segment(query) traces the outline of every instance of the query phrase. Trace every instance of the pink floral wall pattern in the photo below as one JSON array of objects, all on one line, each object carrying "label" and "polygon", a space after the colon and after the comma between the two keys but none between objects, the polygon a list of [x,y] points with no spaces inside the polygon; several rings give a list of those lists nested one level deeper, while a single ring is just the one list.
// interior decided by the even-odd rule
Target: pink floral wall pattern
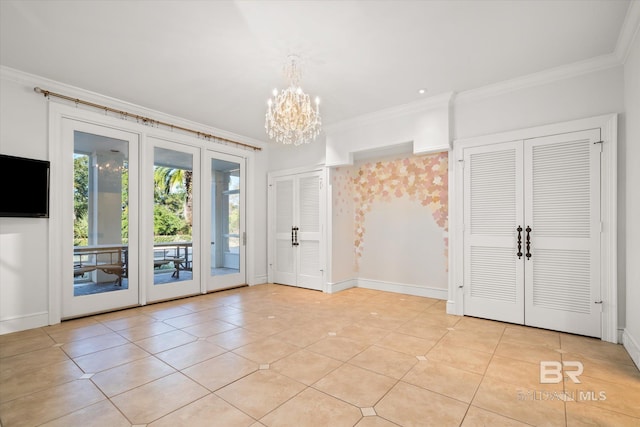
[{"label": "pink floral wall pattern", "polygon": [[[421,205],[430,210],[434,220],[443,230],[448,231],[448,153],[444,152],[425,156],[386,161],[368,162],[356,168],[337,169],[333,177],[334,193],[334,203],[338,215],[342,213],[341,204],[345,204],[347,198],[352,198],[354,211],[354,245],[356,266],[364,250],[364,244],[366,231],[364,225],[366,214],[371,211],[373,203],[377,201],[390,202],[393,198],[408,197],[413,201],[418,201]],[[448,239],[444,238],[445,258],[448,251]]]}]

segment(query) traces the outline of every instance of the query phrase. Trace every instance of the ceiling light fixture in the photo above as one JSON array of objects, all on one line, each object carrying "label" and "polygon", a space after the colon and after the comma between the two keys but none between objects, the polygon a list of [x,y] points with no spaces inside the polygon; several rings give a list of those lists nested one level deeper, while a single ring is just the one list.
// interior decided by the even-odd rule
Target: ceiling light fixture
[{"label": "ceiling light fixture", "polygon": [[296,55],[289,55],[284,67],[284,75],[290,86],[279,93],[275,88],[273,92],[273,98],[268,99],[268,109],[266,115],[265,128],[269,138],[281,143],[297,145],[312,142],[321,131],[321,120],[319,110],[319,98],[315,97],[315,109],[311,104],[309,95],[305,94],[300,85],[301,77],[300,57]]}]

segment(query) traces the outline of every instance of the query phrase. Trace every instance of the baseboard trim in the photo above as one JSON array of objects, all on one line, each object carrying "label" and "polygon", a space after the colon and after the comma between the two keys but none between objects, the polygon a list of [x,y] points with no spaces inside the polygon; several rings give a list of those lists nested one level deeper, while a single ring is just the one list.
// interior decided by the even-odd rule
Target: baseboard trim
[{"label": "baseboard trim", "polygon": [[358,278],[357,283],[358,287],[369,289],[391,292],[443,300],[448,300],[448,290],[439,288],[428,287],[411,284],[405,284]]},{"label": "baseboard trim", "polygon": [[622,340],[623,345],[631,357],[637,368],[640,369],[640,347],[639,340],[633,337],[626,328],[623,333]]},{"label": "baseboard trim", "polygon": [[358,287],[358,279],[348,279],[337,282],[331,283],[327,283],[327,293],[331,294],[355,287]]},{"label": "baseboard trim", "polygon": [[264,284],[268,283],[268,275],[264,274],[266,275],[262,275],[256,276],[254,277],[254,281],[253,285]]},{"label": "baseboard trim", "polygon": [[458,315],[462,316],[463,314],[457,312],[458,307],[455,301],[449,300],[447,300],[446,307],[446,313],[452,315]]},{"label": "baseboard trim", "polygon": [[0,335],[46,326],[48,325],[49,317],[48,312],[39,312],[25,315],[10,317],[0,320]]}]

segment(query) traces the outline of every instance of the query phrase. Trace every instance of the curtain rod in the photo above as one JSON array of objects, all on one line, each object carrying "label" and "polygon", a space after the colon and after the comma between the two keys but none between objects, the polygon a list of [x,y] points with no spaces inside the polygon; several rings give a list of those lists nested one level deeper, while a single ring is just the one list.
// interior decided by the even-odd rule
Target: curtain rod
[{"label": "curtain rod", "polygon": [[131,117],[146,124],[152,124],[165,126],[173,130],[175,129],[195,134],[199,137],[208,138],[226,142],[259,151],[263,149],[260,147],[240,142],[198,131],[180,126],[131,113],[106,106],[83,100],[42,89],[39,87],[35,87],[33,91],[44,95],[44,97],[48,98],[52,96],[73,102],[77,104],[81,104],[105,111],[119,114],[124,118]]}]

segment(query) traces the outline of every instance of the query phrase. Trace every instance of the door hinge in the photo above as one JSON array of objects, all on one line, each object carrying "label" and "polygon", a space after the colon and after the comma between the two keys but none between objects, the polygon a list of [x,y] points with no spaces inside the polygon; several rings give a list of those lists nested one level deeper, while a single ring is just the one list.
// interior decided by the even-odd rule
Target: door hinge
[{"label": "door hinge", "polygon": [[242,238],[243,246],[246,246],[246,232],[243,232]]},{"label": "door hinge", "polygon": [[598,141],[593,143],[595,145],[596,145],[599,152],[602,153],[603,149],[603,145],[604,141]]},{"label": "door hinge", "polygon": [[603,310],[603,301],[601,300],[597,301],[594,301],[594,303],[601,313]]}]

